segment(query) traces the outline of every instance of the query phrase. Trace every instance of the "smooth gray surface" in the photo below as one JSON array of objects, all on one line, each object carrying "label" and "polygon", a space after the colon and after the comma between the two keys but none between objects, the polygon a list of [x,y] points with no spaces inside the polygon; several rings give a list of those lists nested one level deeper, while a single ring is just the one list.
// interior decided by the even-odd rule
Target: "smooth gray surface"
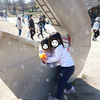
[{"label": "smooth gray surface", "polygon": [[55,85],[56,81],[57,72],[56,68],[54,69],[44,66],[43,65],[38,56],[38,46],[39,44],[37,42],[29,41],[23,38],[16,36],[13,35],[5,32],[1,32],[0,30],[0,77],[9,88],[18,98],[32,100],[41,100],[41,99],[46,97],[51,91],[51,87],[52,87]]}]

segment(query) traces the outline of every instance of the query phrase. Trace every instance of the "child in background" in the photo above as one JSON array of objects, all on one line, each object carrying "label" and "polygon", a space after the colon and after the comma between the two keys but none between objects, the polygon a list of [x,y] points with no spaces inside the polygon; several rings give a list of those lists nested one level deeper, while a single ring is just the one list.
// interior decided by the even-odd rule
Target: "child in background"
[{"label": "child in background", "polygon": [[46,24],[45,18],[46,17],[42,16],[42,20],[43,26],[44,31],[46,32],[45,24]]},{"label": "child in background", "polygon": [[60,66],[59,65],[60,69],[59,67],[60,71],[60,72],[57,88],[57,92],[55,96],[55,97],[50,96],[49,95],[48,100],[60,100],[61,97],[64,91],[64,87],[67,91],[68,90],[65,94],[74,93],[75,91],[75,87],[74,87],[70,84],[68,82],[69,78],[71,77],[74,72],[75,68],[75,65],[72,58],[65,48],[64,47],[62,39],[59,33],[57,32],[58,33],[49,36],[49,47],[52,51],[53,49],[53,57],[50,57],[46,58],[46,62],[49,63],[58,62]]},{"label": "child in background", "polygon": [[95,19],[96,21],[94,24],[92,29],[94,33],[94,35],[92,39],[94,41],[96,41],[98,36],[99,36],[99,32],[100,24],[100,17],[98,17]]},{"label": "child in background", "polygon": [[39,20],[38,24],[39,26],[40,33],[37,35],[39,39],[40,34],[42,37],[43,38],[44,38],[43,35],[43,28],[42,24],[43,26],[42,21],[42,17],[40,17]]},{"label": "child in background", "polygon": [[36,31],[38,34],[39,30],[39,26],[37,22],[36,27]]}]

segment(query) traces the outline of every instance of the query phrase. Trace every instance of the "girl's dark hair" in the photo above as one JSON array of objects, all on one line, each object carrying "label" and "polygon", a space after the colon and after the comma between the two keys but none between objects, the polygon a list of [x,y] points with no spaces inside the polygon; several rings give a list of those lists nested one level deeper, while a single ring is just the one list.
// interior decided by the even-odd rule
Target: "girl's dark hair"
[{"label": "girl's dark hair", "polygon": [[59,41],[59,45],[62,44],[64,48],[64,46],[63,41],[59,32],[54,33],[54,31],[49,37],[49,42],[50,50],[52,48],[51,41],[54,40],[58,40]]},{"label": "girl's dark hair", "polygon": [[49,40],[48,36],[47,38],[46,38],[41,41],[41,46],[43,50],[43,45],[46,44],[47,44],[49,48],[48,42]]}]

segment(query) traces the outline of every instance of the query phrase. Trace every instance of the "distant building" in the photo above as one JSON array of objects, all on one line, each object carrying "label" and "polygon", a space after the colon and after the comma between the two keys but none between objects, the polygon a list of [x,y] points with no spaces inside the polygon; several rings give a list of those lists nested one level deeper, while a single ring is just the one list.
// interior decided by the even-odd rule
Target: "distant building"
[{"label": "distant building", "polygon": [[98,17],[100,17],[100,6],[96,6],[98,7],[95,7],[89,10],[88,12],[90,16],[91,20],[91,21],[92,26],[95,21],[95,18]]},{"label": "distant building", "polygon": [[91,19],[91,24],[92,26],[95,21],[95,18],[98,17],[100,17],[100,0],[82,0],[84,3],[89,14]]}]

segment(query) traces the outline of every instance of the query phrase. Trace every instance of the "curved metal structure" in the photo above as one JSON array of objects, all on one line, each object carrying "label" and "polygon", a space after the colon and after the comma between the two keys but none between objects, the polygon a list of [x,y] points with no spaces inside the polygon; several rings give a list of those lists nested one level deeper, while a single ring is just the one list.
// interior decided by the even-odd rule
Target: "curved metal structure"
[{"label": "curved metal structure", "polygon": [[[42,65],[40,60],[38,56],[38,50],[39,44],[36,42],[30,42],[20,37],[4,32],[0,32],[0,76],[1,78],[10,89],[18,98],[30,100],[46,100],[47,98],[48,93],[51,93],[55,87],[56,79],[57,79],[56,68],[53,69]],[[36,0],[39,5],[47,17],[48,17],[55,29],[61,33],[63,37],[66,37],[67,35],[70,36],[71,43],[70,52],[73,58],[76,65],[76,69],[75,72],[70,81],[73,81],[81,71],[82,70],[86,60],[91,44],[91,37],[90,30],[91,24],[90,19],[84,6],[82,1],[80,0]]]}]

